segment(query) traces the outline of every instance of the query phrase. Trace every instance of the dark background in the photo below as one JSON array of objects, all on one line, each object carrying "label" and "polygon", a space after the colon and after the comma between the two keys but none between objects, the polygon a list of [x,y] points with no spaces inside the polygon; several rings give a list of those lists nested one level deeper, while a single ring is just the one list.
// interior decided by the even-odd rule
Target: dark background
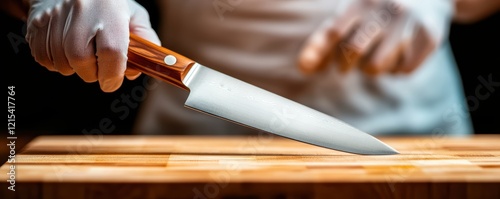
[{"label": "dark background", "polygon": [[[460,71],[464,87],[465,94],[468,99],[470,108],[476,106],[476,108],[470,110],[475,132],[482,134],[500,134],[500,87],[496,87],[490,94],[488,98],[481,100],[477,99],[476,88],[481,85],[478,79],[480,77],[487,79],[490,74],[494,82],[500,82],[500,12],[497,12],[496,14],[474,24],[453,24],[450,31],[450,40],[455,58]],[[483,87],[480,94],[484,94],[485,91]],[[470,100],[475,97],[477,101]]]},{"label": "dark background", "polygon": [[[85,83],[77,76],[63,76],[58,73],[50,72],[35,62],[32,57],[27,43],[20,43],[17,53],[8,39],[14,35],[24,36],[24,23],[3,14],[0,17],[3,26],[0,35],[2,35],[2,62],[4,89],[9,85],[14,85],[16,93],[16,129],[19,136],[27,136],[63,134],[76,134],[81,135],[84,130],[99,128],[99,122],[104,118],[109,118],[117,128],[109,134],[130,134],[137,112],[138,108],[130,109],[130,115],[123,120],[119,118],[120,114],[113,112],[111,108],[112,101],[119,100],[121,94],[131,94],[132,88],[142,85],[144,75],[134,81],[126,80],[120,89],[112,93],[104,93],[99,88],[98,83]],[[475,91],[480,84],[478,77],[483,76],[486,80],[491,73],[494,81],[500,82],[500,55],[499,51],[500,41],[500,14],[496,14],[480,22],[472,24],[453,24],[450,34],[450,39],[463,82],[465,94],[470,97],[476,96]],[[478,100],[478,108],[470,112],[472,117],[475,132],[479,134],[487,134],[500,133],[500,115],[500,86],[489,95],[488,99]],[[144,6],[150,10],[152,22],[155,28],[158,22],[154,4],[149,1],[145,1]]]}]

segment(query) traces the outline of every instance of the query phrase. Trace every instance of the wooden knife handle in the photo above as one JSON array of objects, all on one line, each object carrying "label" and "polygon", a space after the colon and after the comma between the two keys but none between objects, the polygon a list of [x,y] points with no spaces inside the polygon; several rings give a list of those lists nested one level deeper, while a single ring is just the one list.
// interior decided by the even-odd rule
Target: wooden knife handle
[{"label": "wooden knife handle", "polygon": [[195,63],[194,61],[164,47],[159,46],[140,37],[134,34],[130,33],[130,42],[128,50],[128,67],[136,69],[150,76],[167,82],[186,90],[189,90],[183,83],[182,81],[191,68]]}]

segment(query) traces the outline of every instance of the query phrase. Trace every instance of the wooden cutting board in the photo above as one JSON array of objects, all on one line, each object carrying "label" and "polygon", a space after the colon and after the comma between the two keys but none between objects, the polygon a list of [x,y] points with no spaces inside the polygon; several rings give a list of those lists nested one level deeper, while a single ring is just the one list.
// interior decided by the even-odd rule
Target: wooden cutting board
[{"label": "wooden cutting board", "polygon": [[[197,198],[201,199],[222,198],[495,198],[500,199],[500,135],[479,135],[468,137],[380,137],[380,139],[399,151],[400,155],[372,156],[356,155],[322,148],[275,136],[265,134],[257,136],[53,136],[39,136],[17,153],[15,164],[6,163],[0,168],[2,187],[0,193],[7,198],[69,198],[73,199],[102,198]],[[16,193],[6,189],[10,184],[6,182],[11,165],[15,165]]]}]

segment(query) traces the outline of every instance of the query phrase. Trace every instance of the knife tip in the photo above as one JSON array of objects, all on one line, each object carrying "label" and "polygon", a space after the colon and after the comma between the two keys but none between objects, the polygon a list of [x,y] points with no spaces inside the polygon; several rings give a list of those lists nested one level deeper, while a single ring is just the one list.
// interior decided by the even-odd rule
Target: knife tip
[{"label": "knife tip", "polygon": [[365,143],[364,147],[365,146],[369,146],[369,148],[367,149],[365,148],[362,153],[361,151],[359,154],[366,155],[393,155],[400,154],[400,152],[395,149],[387,144],[376,138],[372,137],[374,142],[369,143],[371,144]]},{"label": "knife tip", "polygon": [[400,154],[400,152],[388,145],[384,143],[382,144],[385,146],[383,150],[380,150],[380,154],[378,155],[393,155]]}]

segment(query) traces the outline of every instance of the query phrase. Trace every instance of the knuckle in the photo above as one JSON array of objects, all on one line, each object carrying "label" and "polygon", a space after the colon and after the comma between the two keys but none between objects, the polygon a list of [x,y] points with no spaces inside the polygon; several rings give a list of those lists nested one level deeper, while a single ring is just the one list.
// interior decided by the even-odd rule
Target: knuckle
[{"label": "knuckle", "polygon": [[85,0],[75,0],[71,1],[67,0],[65,1],[69,4],[72,4],[73,9],[76,11],[83,11],[85,8]]}]

